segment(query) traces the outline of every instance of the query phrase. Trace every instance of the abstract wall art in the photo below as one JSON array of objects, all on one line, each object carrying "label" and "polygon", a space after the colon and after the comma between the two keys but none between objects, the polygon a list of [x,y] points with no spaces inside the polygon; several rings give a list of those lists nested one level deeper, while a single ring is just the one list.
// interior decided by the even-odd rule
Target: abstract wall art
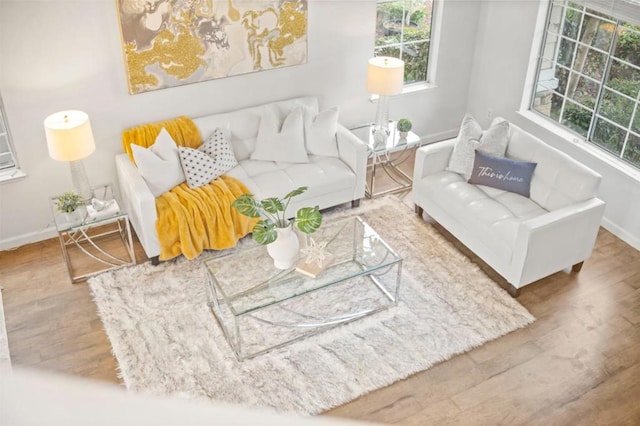
[{"label": "abstract wall art", "polygon": [[287,66],[305,64],[307,60],[307,0],[116,0],[129,89],[132,94]]}]

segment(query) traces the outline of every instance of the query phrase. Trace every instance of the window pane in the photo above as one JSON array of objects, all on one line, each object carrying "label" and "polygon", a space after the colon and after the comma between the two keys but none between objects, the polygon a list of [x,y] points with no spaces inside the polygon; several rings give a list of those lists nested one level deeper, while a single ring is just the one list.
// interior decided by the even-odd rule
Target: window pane
[{"label": "window pane", "polygon": [[601,52],[599,52],[593,49],[588,49],[588,50],[584,64],[582,64],[581,72],[588,76],[594,78],[595,80],[602,81],[603,76],[607,61],[607,55]]},{"label": "window pane", "polygon": [[613,37],[614,24],[604,21],[593,16],[585,15],[582,25],[580,36],[580,41],[586,44],[608,52],[610,48]]},{"label": "window pane", "polygon": [[618,27],[618,37],[614,54],[614,56],[637,66],[640,66],[640,50],[638,46],[640,45],[640,34],[637,27],[629,25],[622,26],[622,25]]},{"label": "window pane", "polygon": [[587,136],[588,131],[592,117],[593,112],[572,102],[566,102],[561,123],[577,132],[583,136]]},{"label": "window pane", "polygon": [[640,87],[640,71],[638,69],[623,63],[615,59],[613,59],[609,73],[608,80],[606,85],[631,97],[636,98]]},{"label": "window pane", "polygon": [[552,6],[548,28],[548,31],[552,32],[555,34],[560,34],[561,27],[563,18],[563,2],[561,1],[559,2],[555,2]]},{"label": "window pane", "polygon": [[563,30],[563,35],[574,40],[577,39],[580,24],[582,15],[581,13],[571,8],[567,8],[566,11],[565,20]]},{"label": "window pane", "polygon": [[0,133],[0,154],[5,153],[10,151],[8,143],[8,139],[6,134],[4,133]]},{"label": "window pane", "polygon": [[559,121],[561,106],[562,108],[563,97],[555,93],[549,92],[545,94],[537,97],[534,105],[534,109],[544,115],[554,120],[555,121]]},{"label": "window pane", "polygon": [[574,51],[576,43],[568,40],[569,39],[562,38],[558,55],[558,63],[567,67],[571,67],[573,59]]},{"label": "window pane", "polygon": [[398,46],[391,46],[387,47],[375,48],[375,56],[387,56],[391,57],[400,58],[400,47]]},{"label": "window pane", "polygon": [[405,44],[403,50],[403,59],[405,62],[405,83],[410,83],[418,81],[425,81],[427,77],[426,73],[427,69],[425,66],[428,60],[429,42],[418,42],[420,43]]},{"label": "window pane", "polygon": [[632,125],[631,129],[635,132],[640,133],[640,106],[639,104],[636,108],[636,111],[634,119]]},{"label": "window pane", "polygon": [[7,123],[5,121],[4,111],[2,103],[0,98],[0,169],[4,170],[11,169],[16,167],[14,156],[11,144],[9,138]]},{"label": "window pane", "polygon": [[623,145],[626,131],[600,118],[597,118],[593,138],[593,142],[607,150],[619,155]]},{"label": "window pane", "polygon": [[563,67],[557,67],[556,70],[556,77],[558,81],[558,86],[556,90],[557,92],[561,94],[565,94],[566,90],[569,73],[568,69]]},{"label": "window pane", "polygon": [[626,128],[630,125],[631,118],[633,113],[634,101],[621,95],[606,89],[605,90],[600,108],[599,113],[620,125]]},{"label": "window pane", "polygon": [[376,21],[376,38],[386,36],[388,36],[390,31],[388,28],[391,23],[401,21],[403,14],[403,6],[401,2],[393,1],[388,2],[378,2]]},{"label": "window pane", "polygon": [[640,167],[640,137],[637,136],[630,133],[625,150],[623,154],[623,158],[635,165],[635,166]]},{"label": "window pane", "polygon": [[567,92],[567,96],[585,106],[590,108],[594,108],[600,85],[596,82],[583,76],[579,76],[578,74],[572,72],[568,83]]},{"label": "window pane", "polygon": [[559,41],[559,36],[552,34],[548,34],[546,38],[544,48],[542,54],[542,60],[541,69],[548,69],[552,68],[555,62],[556,48]]}]

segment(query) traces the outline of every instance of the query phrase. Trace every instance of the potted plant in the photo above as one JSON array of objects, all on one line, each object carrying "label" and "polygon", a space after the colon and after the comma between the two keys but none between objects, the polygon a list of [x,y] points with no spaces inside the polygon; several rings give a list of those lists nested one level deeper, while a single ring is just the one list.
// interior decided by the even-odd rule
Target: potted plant
[{"label": "potted plant", "polygon": [[293,218],[289,218],[287,211],[292,198],[302,194],[307,191],[308,187],[298,187],[281,198],[271,197],[260,201],[255,199],[254,194],[244,194],[240,196],[232,203],[232,207],[236,208],[240,214],[254,218],[261,218],[252,229],[252,237],[259,244],[267,245],[267,250],[274,260],[274,265],[280,269],[287,269],[292,266],[299,248],[298,238],[291,228],[295,225],[302,233],[309,234],[315,232],[321,227],[322,217],[318,207],[304,207],[299,209]]},{"label": "potted plant", "polygon": [[411,130],[412,126],[412,122],[407,118],[402,118],[398,120],[397,124],[397,128],[400,133],[401,140],[402,139],[406,139],[408,132]]},{"label": "potted plant", "polygon": [[63,213],[68,220],[72,220],[77,209],[84,204],[81,196],[77,194],[72,191],[70,191],[54,197],[55,206],[58,211]]}]

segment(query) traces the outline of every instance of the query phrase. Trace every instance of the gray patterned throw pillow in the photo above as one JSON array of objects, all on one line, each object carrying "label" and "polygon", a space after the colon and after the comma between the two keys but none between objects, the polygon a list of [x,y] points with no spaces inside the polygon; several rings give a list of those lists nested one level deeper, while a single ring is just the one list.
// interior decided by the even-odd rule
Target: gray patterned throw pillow
[{"label": "gray patterned throw pillow", "polygon": [[237,161],[225,136],[224,132],[220,129],[216,129],[212,135],[197,149],[183,147],[179,147],[179,153],[182,166],[189,188],[195,188],[200,187],[207,184],[238,165]]},{"label": "gray patterned throw pillow", "polygon": [[463,120],[449,163],[447,170],[461,174],[468,180],[472,172],[476,149],[488,154],[500,157],[504,157],[508,143],[509,129],[509,122],[505,120],[494,120],[491,127],[483,132],[479,124],[470,114],[466,114]]}]

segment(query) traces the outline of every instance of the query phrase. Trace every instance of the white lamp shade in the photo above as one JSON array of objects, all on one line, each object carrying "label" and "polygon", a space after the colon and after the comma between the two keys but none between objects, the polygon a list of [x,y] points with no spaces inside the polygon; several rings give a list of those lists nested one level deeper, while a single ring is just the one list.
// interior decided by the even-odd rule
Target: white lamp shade
[{"label": "white lamp shade", "polygon": [[367,84],[367,89],[369,93],[381,95],[393,95],[401,92],[404,84],[404,62],[397,58],[391,57],[379,56],[370,59],[368,63]]},{"label": "white lamp shade", "polygon": [[48,146],[49,154],[53,159],[61,161],[74,161],[83,159],[95,151],[95,143],[88,115],[82,111],[72,110],[68,110],[55,113],[47,117],[44,121],[45,132]]}]

